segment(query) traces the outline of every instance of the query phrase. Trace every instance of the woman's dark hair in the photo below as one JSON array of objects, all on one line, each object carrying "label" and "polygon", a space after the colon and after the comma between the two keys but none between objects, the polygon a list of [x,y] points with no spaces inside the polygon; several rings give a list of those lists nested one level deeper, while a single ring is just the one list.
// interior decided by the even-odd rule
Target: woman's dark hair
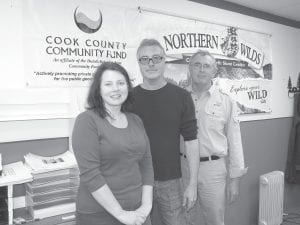
[{"label": "woman's dark hair", "polygon": [[125,68],[118,64],[113,62],[103,62],[97,69],[95,73],[94,74],[92,82],[88,92],[87,103],[88,104],[87,109],[93,110],[94,111],[103,118],[110,116],[105,107],[104,104],[103,100],[101,96],[101,91],[100,89],[102,77],[104,72],[108,70],[115,71],[116,71],[122,74],[125,78],[127,84],[128,90],[128,96],[124,103],[122,104],[121,109],[122,112],[125,112],[129,110],[133,102],[132,89],[132,85],[128,74]]}]

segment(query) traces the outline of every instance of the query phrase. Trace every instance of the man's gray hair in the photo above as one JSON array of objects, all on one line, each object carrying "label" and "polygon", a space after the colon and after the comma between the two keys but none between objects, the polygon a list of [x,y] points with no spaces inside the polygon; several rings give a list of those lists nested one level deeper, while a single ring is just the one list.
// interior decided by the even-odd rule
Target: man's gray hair
[{"label": "man's gray hair", "polygon": [[136,55],[137,55],[137,58],[139,58],[139,53],[141,48],[147,46],[157,46],[162,50],[163,54],[164,57],[165,55],[165,51],[161,44],[160,43],[160,42],[155,39],[143,39],[140,43],[139,47],[138,47]]},{"label": "man's gray hair", "polygon": [[209,52],[204,50],[199,50],[191,56],[189,60],[189,66],[191,65],[191,61],[198,55],[203,56],[208,56],[213,59],[214,63],[214,66],[217,67],[216,60],[213,55]]}]

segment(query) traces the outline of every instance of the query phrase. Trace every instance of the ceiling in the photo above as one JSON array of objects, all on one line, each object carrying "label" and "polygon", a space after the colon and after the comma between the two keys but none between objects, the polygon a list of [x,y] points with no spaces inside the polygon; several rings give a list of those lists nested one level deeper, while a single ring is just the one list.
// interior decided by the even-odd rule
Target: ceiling
[{"label": "ceiling", "polygon": [[258,10],[272,14],[282,17],[300,22],[300,1],[298,0],[227,0],[225,1],[234,3],[254,9]]},{"label": "ceiling", "polygon": [[247,15],[267,20],[281,24],[291,26],[300,29],[300,0],[190,0],[198,3],[236,12]]}]

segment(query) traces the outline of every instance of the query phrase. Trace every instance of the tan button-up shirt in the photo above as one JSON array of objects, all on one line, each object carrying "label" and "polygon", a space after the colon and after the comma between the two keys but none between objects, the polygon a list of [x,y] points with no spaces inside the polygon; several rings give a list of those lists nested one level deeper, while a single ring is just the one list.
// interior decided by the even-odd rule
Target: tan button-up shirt
[{"label": "tan button-up shirt", "polygon": [[232,178],[243,176],[247,171],[244,165],[244,160],[243,151],[238,114],[238,108],[236,103],[227,95],[221,92],[217,86],[213,85],[210,89],[199,97],[192,90],[191,86],[187,87],[187,90],[191,93],[195,106],[198,129],[198,139],[200,151],[200,156],[203,157],[214,155],[221,157],[229,157],[229,176]]}]

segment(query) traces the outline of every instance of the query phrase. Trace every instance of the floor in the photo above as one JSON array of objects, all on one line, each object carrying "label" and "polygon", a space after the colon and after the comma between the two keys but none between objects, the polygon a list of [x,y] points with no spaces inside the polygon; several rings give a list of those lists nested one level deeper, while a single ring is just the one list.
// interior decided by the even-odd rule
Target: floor
[{"label": "floor", "polygon": [[283,221],[282,225],[300,225],[300,184],[290,184],[286,183],[285,186],[284,205],[284,214]]},{"label": "floor", "polygon": [[289,213],[289,214],[284,216],[283,219],[283,223],[280,225],[298,225],[298,224],[300,225],[300,213]]}]

